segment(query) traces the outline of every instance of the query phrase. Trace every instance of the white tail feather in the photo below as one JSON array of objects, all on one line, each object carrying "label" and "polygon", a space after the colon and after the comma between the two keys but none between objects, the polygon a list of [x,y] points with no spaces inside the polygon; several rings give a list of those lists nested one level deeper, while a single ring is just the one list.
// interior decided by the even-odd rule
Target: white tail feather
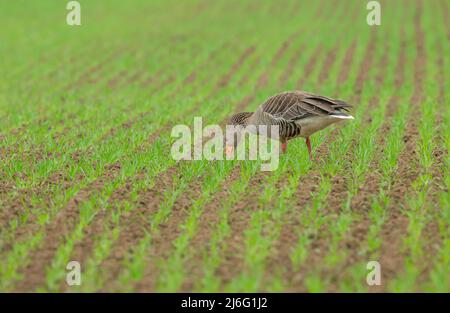
[{"label": "white tail feather", "polygon": [[333,117],[341,119],[354,119],[354,117],[350,115],[330,115]]}]

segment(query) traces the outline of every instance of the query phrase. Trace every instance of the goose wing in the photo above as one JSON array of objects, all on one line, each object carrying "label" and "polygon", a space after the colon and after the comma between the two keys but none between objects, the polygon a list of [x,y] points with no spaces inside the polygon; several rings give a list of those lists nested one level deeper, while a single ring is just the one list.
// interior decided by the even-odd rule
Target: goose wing
[{"label": "goose wing", "polygon": [[349,104],[341,100],[336,99],[305,92],[295,91],[293,92],[286,92],[270,97],[266,102],[262,104],[262,111],[267,113],[276,118],[282,118],[288,121],[293,121],[312,116],[329,115],[341,113],[341,109],[347,111],[350,106]]}]

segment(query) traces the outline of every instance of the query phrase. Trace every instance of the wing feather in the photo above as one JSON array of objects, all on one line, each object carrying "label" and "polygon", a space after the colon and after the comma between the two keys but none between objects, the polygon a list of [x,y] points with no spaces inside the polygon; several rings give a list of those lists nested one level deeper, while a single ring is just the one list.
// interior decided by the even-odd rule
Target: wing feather
[{"label": "wing feather", "polygon": [[262,111],[270,114],[275,118],[281,117],[287,120],[297,120],[311,116],[326,115],[335,113],[339,113],[341,109],[348,111],[350,105],[344,101],[314,94],[305,92],[293,91],[295,92],[286,92],[270,97],[266,102],[262,104]]}]

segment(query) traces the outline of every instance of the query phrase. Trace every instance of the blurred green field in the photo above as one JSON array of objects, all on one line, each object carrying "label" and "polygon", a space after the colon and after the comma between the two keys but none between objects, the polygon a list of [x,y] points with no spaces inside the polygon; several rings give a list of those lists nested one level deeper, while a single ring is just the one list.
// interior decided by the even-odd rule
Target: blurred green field
[{"label": "blurred green field", "polygon": [[[128,0],[81,0],[81,26],[66,25],[66,1],[44,0],[0,0],[0,241],[0,291],[84,292],[89,291],[236,291],[379,292],[450,291],[450,209],[449,176],[450,118],[448,102],[450,40],[449,1],[381,1],[381,26],[367,26],[366,1],[246,0]],[[261,161],[174,161],[170,154],[172,125],[182,124],[192,125],[194,116],[204,117],[204,124],[223,124],[232,113],[253,110],[271,95],[287,90],[304,90],[346,100],[353,105],[354,122],[330,127],[312,136],[315,160],[310,162],[303,140],[293,140],[275,172],[260,172]],[[381,268],[381,286],[369,286],[366,281],[368,261],[379,261]],[[81,286],[68,286],[66,265],[73,260],[81,263]]]}]

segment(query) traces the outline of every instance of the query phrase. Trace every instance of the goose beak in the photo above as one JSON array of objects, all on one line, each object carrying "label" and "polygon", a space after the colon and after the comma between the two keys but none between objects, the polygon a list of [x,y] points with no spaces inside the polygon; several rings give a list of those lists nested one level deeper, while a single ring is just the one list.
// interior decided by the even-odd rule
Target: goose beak
[{"label": "goose beak", "polygon": [[229,145],[226,145],[226,149],[225,149],[227,157],[228,156],[234,155],[233,154],[233,150],[234,150],[233,146]]}]

